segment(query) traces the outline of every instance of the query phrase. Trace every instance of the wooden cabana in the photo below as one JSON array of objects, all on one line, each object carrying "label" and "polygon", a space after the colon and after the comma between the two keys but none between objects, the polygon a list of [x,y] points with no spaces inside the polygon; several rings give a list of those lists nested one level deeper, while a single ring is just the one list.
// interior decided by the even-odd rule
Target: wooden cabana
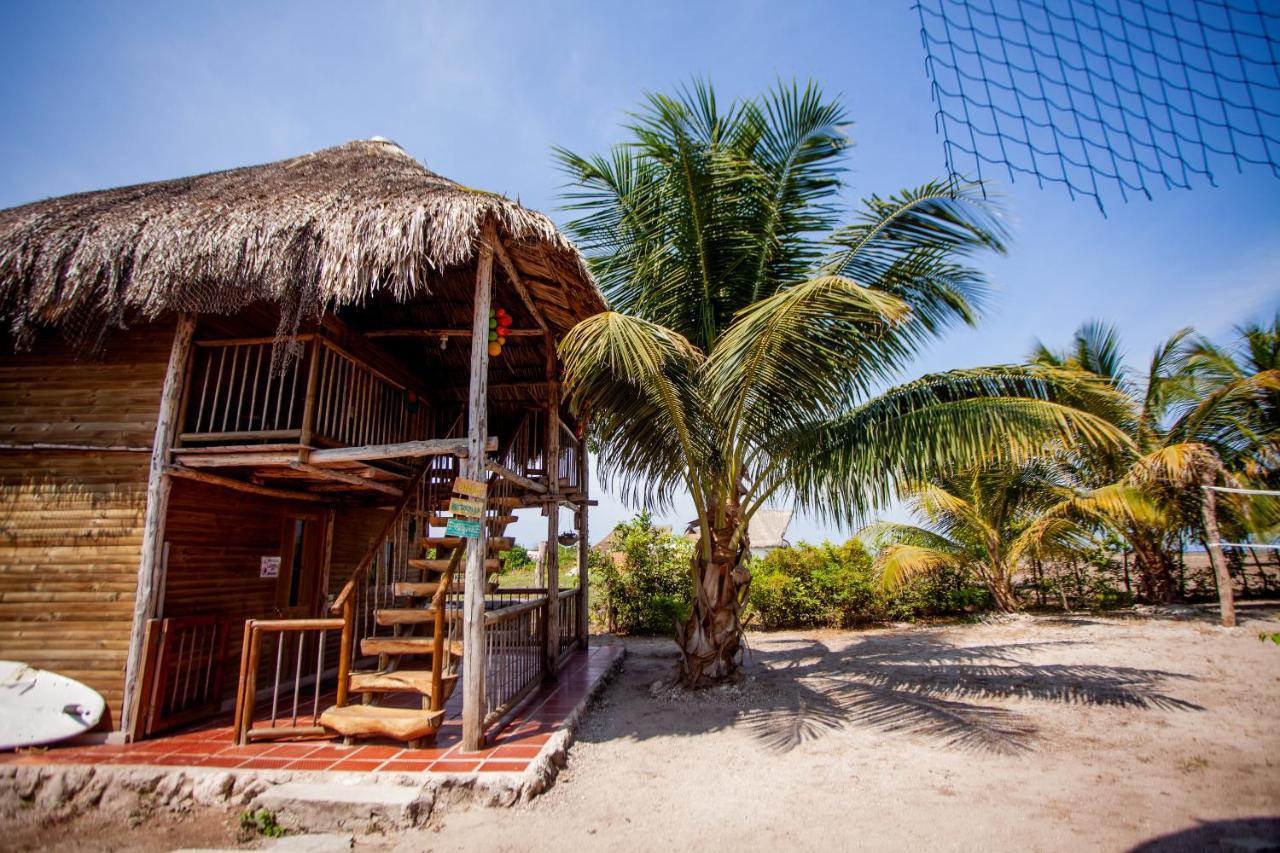
[{"label": "wooden cabana", "polygon": [[[573,324],[605,307],[581,256],[547,218],[497,195],[470,189],[430,172],[391,142],[357,141],[282,162],[151,184],[63,197],[0,211],[0,317],[6,338],[0,365],[0,644],[5,656],[82,679],[107,697],[115,727],[131,739],[235,707],[237,738],[249,740],[333,731],[352,737],[369,732],[416,740],[432,735],[457,680],[463,680],[464,745],[478,748],[486,725],[496,721],[586,639],[587,460],[579,427],[561,405],[555,343]],[[503,589],[495,573],[516,509],[540,507],[554,541],[561,506],[571,509],[582,553],[578,588],[560,591],[554,547],[544,589]],[[480,537],[446,535],[452,498],[480,501]],[[501,313],[502,344],[491,358],[491,310]],[[457,492],[458,478],[482,484],[483,496]]]}]

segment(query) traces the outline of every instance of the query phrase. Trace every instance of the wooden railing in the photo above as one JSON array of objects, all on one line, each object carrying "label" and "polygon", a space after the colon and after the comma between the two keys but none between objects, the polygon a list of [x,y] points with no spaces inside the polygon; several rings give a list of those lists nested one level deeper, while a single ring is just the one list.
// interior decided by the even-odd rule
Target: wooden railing
[{"label": "wooden railing", "polygon": [[[287,619],[283,620],[248,620],[245,624],[245,635],[233,729],[235,742],[242,745],[257,740],[322,735],[327,732],[319,723],[326,678],[326,648],[328,637],[344,630],[344,619]],[[258,681],[264,646],[275,663],[270,682],[260,690]],[[269,715],[262,719],[257,715],[259,703],[270,696]]]},{"label": "wooden railing", "polygon": [[304,358],[286,360],[278,371],[272,369],[274,338],[240,339],[194,342],[185,423],[179,438],[182,442],[220,441],[235,438],[258,440],[298,439],[303,429],[305,400],[314,336],[306,335],[295,339],[307,346]]},{"label": "wooden railing", "polygon": [[559,591],[557,596],[558,618],[557,624],[558,634],[558,653],[562,657],[576,649],[579,640],[578,631],[578,608],[580,604],[580,597],[578,588],[570,588]]},{"label": "wooden railing", "polygon": [[274,338],[196,341],[183,430],[179,437],[181,443],[293,441],[304,445],[351,446],[398,443],[427,437],[431,425],[426,403],[406,386],[364,362],[327,339],[316,335],[303,335],[279,341],[282,345],[292,342],[305,347],[298,358],[285,359],[273,370]]},{"label": "wooden railing", "polygon": [[425,402],[409,391],[406,387],[342,350],[330,341],[320,338],[314,392],[308,397],[314,400],[314,419],[310,427],[315,438],[342,446],[389,444],[424,438],[430,425]]},{"label": "wooden railing", "polygon": [[579,456],[583,452],[582,443],[564,423],[560,421],[561,435],[556,476],[558,477],[560,491],[577,492],[582,491],[581,474],[581,466],[579,462]]},{"label": "wooden railing", "polygon": [[223,672],[229,624],[226,620],[214,617],[186,617],[148,620],[144,643],[144,670],[141,678],[142,694],[139,698],[140,713],[134,716],[136,724],[131,736],[136,739],[190,722],[220,710],[223,682]]},{"label": "wooden railing", "polygon": [[536,598],[486,611],[484,621],[485,633],[485,703],[484,726],[488,727],[501,718],[542,682],[544,676],[545,622],[549,599],[544,595]]}]

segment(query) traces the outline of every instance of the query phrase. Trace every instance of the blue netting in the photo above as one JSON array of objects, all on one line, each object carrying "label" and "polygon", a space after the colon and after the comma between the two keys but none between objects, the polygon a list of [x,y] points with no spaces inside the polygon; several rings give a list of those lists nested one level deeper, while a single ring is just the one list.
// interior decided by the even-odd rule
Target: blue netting
[{"label": "blue netting", "polygon": [[1038,183],[1061,182],[1072,196],[1092,197],[1099,205],[1116,190],[1124,201],[1137,192],[1150,198],[1153,188],[1190,188],[1200,182],[1214,183],[1214,168],[1260,166],[1280,178],[1280,1],[1170,0],[918,0],[921,32],[948,172],[982,179],[995,166],[1012,180],[1018,172],[1033,175]]}]

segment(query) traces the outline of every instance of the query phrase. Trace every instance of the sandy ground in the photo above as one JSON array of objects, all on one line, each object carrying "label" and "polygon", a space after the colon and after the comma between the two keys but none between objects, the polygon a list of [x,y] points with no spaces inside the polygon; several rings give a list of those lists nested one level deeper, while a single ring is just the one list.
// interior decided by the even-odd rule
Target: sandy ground
[{"label": "sandy ground", "polygon": [[[999,624],[836,633],[754,634],[745,683],[692,698],[666,688],[675,650],[669,640],[631,640],[623,670],[585,720],[566,769],[550,793],[512,809],[456,809],[418,832],[357,838],[356,849],[525,851],[634,850],[1119,850],[1280,849],[1280,646],[1258,641],[1259,631],[1280,631],[1276,610],[1252,611],[1233,633],[1207,623],[1100,617],[1034,618]],[[231,827],[188,818],[173,846],[189,845],[202,825],[214,836],[203,843],[228,843]],[[43,830],[50,847],[79,836],[86,818]],[[90,835],[101,844],[117,836],[96,826]],[[159,822],[148,840],[163,838],[172,830]]]},{"label": "sandy ground", "polygon": [[1080,617],[987,625],[845,633],[754,635],[747,683],[703,698],[683,699],[652,686],[669,674],[673,658],[669,641],[632,641],[624,670],[586,721],[556,788],[529,804],[503,811],[476,809],[445,816],[434,837],[404,836],[401,850],[940,850],[1124,850],[1161,838],[1156,849],[1218,849],[1220,839],[1269,839],[1280,846],[1280,820],[1238,823],[1248,818],[1280,818],[1280,646],[1258,641],[1258,631],[1280,629],[1274,612],[1256,615],[1233,633],[1202,623]]}]

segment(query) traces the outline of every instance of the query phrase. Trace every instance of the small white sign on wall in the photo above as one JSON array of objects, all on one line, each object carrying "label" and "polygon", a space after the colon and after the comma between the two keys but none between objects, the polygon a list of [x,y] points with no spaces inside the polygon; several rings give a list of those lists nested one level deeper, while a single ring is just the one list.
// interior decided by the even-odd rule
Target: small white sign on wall
[{"label": "small white sign on wall", "polygon": [[278,578],[281,561],[281,556],[262,556],[260,563],[260,578]]}]

